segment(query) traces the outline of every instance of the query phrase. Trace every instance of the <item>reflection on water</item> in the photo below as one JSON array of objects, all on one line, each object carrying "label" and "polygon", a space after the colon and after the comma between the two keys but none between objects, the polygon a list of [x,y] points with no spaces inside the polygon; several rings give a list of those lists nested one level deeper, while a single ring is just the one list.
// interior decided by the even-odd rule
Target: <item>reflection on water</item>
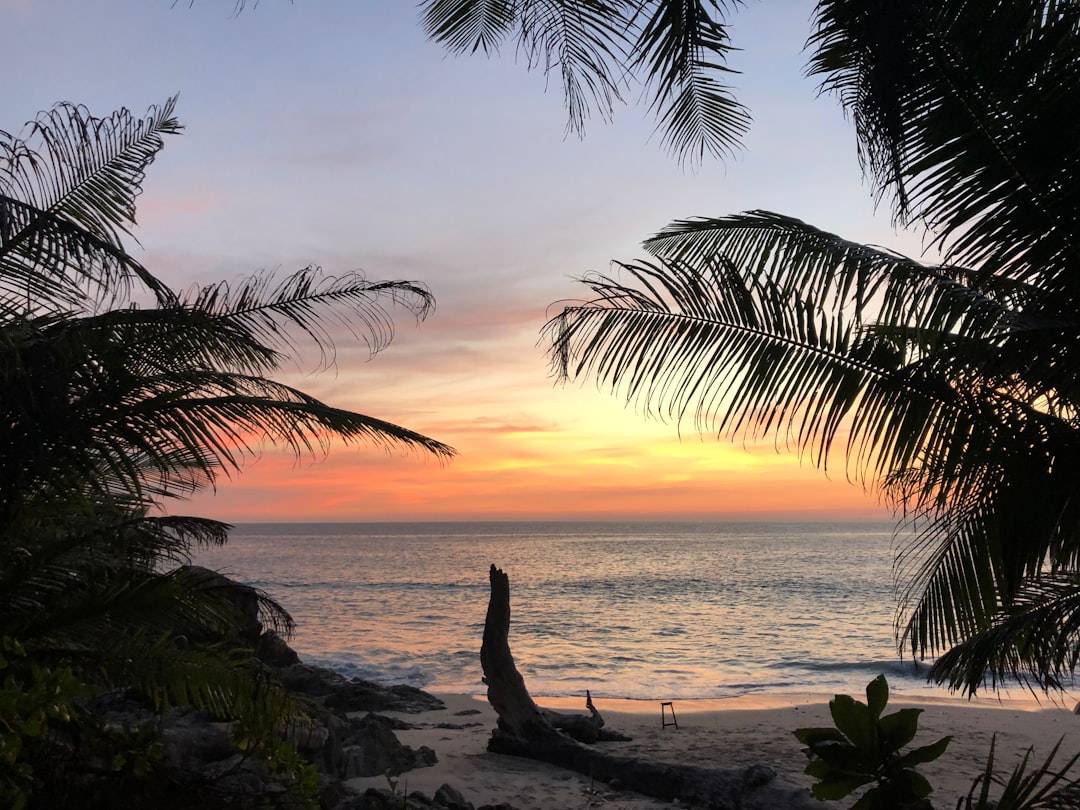
[{"label": "reflection on water", "polygon": [[721,697],[760,690],[860,691],[874,674],[885,670],[897,691],[926,690],[922,676],[897,658],[893,638],[892,536],[889,524],[572,523],[268,524],[237,527],[227,548],[200,552],[196,562],[229,572],[277,597],[299,622],[294,644],[303,657],[332,665],[346,673],[444,691],[483,692],[478,655],[488,595],[487,571],[492,562],[507,571],[511,584],[511,647],[531,690],[538,695],[581,694],[587,687],[600,696],[639,698]]}]

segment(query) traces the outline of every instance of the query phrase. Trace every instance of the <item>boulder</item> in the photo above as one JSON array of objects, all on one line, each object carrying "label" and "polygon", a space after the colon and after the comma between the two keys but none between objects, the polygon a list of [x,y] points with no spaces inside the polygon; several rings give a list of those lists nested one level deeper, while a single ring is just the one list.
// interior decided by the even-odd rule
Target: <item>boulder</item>
[{"label": "boulder", "polygon": [[286,691],[319,699],[321,703],[329,709],[342,713],[393,711],[407,713],[417,713],[445,708],[445,704],[437,698],[415,687],[405,685],[385,686],[372,682],[359,679],[349,679],[332,670],[307,664],[299,663],[281,668],[276,674]]},{"label": "boulder", "polygon": [[345,779],[357,776],[373,776],[386,773],[397,775],[414,768],[433,765],[437,760],[436,753],[426,746],[416,749],[401,743],[393,733],[392,723],[386,718],[370,714],[360,719],[350,718],[348,734],[342,742],[342,763],[340,776]]}]

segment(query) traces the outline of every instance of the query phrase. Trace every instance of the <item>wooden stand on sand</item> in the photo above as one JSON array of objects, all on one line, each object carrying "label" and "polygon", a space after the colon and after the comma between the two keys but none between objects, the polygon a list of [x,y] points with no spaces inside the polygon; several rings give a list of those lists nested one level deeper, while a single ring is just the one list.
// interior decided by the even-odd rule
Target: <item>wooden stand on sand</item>
[{"label": "wooden stand on sand", "polygon": [[581,773],[593,779],[658,798],[723,810],[752,810],[760,808],[801,810],[820,807],[806,791],[776,783],[773,769],[763,766],[727,770],[653,762],[611,754],[590,746],[594,742],[630,739],[604,728],[604,721],[588,697],[589,715],[567,715],[542,709],[535,704],[516,666],[508,642],[510,615],[508,576],[492,564],[490,571],[491,594],[484,629],[481,660],[489,701],[500,717],[488,743],[488,751],[543,761]]}]

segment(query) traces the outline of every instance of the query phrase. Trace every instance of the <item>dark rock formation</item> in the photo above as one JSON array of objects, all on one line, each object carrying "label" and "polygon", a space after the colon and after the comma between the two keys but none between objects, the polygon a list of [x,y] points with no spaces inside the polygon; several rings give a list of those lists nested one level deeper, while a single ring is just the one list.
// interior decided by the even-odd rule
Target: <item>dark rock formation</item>
[{"label": "dark rock formation", "polygon": [[350,679],[329,669],[301,663],[297,663],[278,670],[276,676],[287,691],[318,699],[327,708],[341,713],[391,711],[407,713],[417,713],[445,708],[444,702],[417,688],[405,685],[386,686],[358,679]]},{"label": "dark rock formation", "polygon": [[365,718],[350,719],[348,733],[342,741],[341,749],[343,762],[339,776],[344,779],[360,776],[373,776],[386,773],[397,775],[415,768],[433,765],[438,761],[434,750],[424,746],[417,750],[401,743],[393,733],[390,719],[369,713]]},{"label": "dark rock formation", "polygon": [[384,789],[369,788],[364,794],[348,799],[334,810],[419,810],[516,810],[513,806],[507,803],[491,804],[476,806],[464,798],[455,788],[445,784],[438,789],[432,798],[418,791],[410,793],[406,796]]}]

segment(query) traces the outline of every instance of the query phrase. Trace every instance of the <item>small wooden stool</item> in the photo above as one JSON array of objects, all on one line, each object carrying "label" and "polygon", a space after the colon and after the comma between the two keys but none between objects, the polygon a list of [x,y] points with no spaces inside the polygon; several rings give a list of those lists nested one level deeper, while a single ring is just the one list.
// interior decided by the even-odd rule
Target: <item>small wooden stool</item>
[{"label": "small wooden stool", "polygon": [[[678,725],[672,701],[662,701],[661,704],[662,724],[662,728],[666,728],[669,724],[678,729]],[[672,718],[670,722],[666,718],[666,709],[670,709]]]}]

